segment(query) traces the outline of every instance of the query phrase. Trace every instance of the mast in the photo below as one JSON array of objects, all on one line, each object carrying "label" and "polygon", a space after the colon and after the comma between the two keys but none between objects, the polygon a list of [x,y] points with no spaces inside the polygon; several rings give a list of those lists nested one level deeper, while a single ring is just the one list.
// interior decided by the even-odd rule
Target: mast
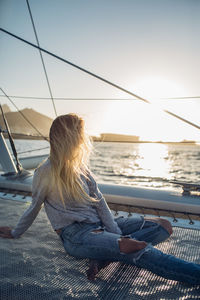
[{"label": "mast", "polygon": [[11,155],[2,133],[3,132],[0,126],[0,146],[1,152],[0,159],[0,163],[2,167],[4,172],[7,173],[11,173],[16,174],[18,173],[17,170],[16,166]]}]

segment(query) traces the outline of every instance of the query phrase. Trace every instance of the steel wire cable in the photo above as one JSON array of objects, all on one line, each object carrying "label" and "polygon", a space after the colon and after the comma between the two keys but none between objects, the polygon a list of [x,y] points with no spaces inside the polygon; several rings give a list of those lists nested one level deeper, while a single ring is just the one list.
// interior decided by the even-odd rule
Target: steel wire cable
[{"label": "steel wire cable", "polygon": [[49,147],[45,147],[41,148],[29,150],[18,152],[18,154],[23,154],[33,152],[42,150],[49,149]]},{"label": "steel wire cable", "polygon": [[[48,87],[52,102],[54,110],[56,116],[57,118],[57,113],[54,101],[52,92],[48,76],[46,68],[42,54],[41,50],[39,49],[38,48],[42,64],[46,79]],[[27,6],[28,6],[28,10],[30,15],[31,22],[33,27],[33,29],[35,36],[38,47],[40,47],[40,45],[36,29],[34,22],[33,17],[31,10],[30,5],[28,0],[26,0]]]},{"label": "steel wire cable", "polygon": [[[39,49],[43,52],[57,59],[66,63],[79,70],[108,84],[136,98],[138,98],[137,99],[149,104],[153,104],[150,101],[144,98],[139,96],[132,92],[100,76],[81,67],[57,55],[51,52],[32,43],[8,31],[2,28],[0,28],[0,32],[1,31],[25,43],[35,48]],[[164,109],[162,109],[162,111],[194,127],[198,129],[200,129],[200,126],[168,110]]]},{"label": "steel wire cable", "polygon": [[18,154],[16,150],[16,149],[12,136],[7,120],[4,114],[4,112],[1,105],[0,104],[0,108],[2,116],[5,126],[5,127],[7,131],[8,137],[12,151],[16,161],[16,166],[18,173],[21,173],[21,167],[22,167],[18,159]]},{"label": "steel wire cable", "polygon": [[[95,98],[97,97],[84,98],[62,97],[54,97],[54,101],[57,100],[57,101],[79,100],[77,101],[81,100],[85,101],[89,100],[94,101],[104,101],[102,100],[109,101],[115,101],[117,100],[122,101],[126,101],[139,100],[136,98]],[[27,99],[44,100],[49,100],[52,98],[48,97],[30,96],[11,95],[8,96],[13,98],[20,99]],[[200,96],[190,96],[192,97],[186,96],[188,97],[180,97],[162,98],[154,98],[157,100],[184,100],[189,99],[187,100],[194,99],[200,99]],[[5,97],[5,95],[0,95],[0,97]]]}]

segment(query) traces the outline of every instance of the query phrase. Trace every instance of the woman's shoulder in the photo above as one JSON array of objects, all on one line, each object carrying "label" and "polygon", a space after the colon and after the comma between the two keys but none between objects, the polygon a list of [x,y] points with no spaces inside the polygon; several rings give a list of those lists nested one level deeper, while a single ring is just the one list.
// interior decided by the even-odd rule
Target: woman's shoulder
[{"label": "woman's shoulder", "polygon": [[38,188],[40,186],[48,186],[49,184],[50,167],[50,163],[49,159],[48,159],[43,162],[35,169],[33,179],[32,185],[33,189],[36,188]]},{"label": "woman's shoulder", "polygon": [[40,176],[46,174],[44,175],[48,175],[51,169],[50,160],[49,158],[47,159],[40,164],[35,170],[34,172],[34,176]]}]

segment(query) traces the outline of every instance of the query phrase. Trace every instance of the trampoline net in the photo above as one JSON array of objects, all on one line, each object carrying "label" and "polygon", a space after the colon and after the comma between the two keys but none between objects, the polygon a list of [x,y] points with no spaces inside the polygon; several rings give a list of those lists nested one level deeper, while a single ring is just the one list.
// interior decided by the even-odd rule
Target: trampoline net
[{"label": "trampoline net", "polygon": [[[79,260],[67,255],[58,236],[53,232],[43,208],[29,230],[19,239],[0,239],[0,299],[5,300],[41,300],[88,299],[139,299],[200,299],[200,287],[194,287],[174,281],[166,280],[145,270],[119,263],[112,263],[100,272],[94,282],[87,281],[86,270],[88,266],[88,260]],[[165,252],[189,261],[200,263],[200,231],[176,227],[172,237],[166,242],[160,244],[158,248]],[[23,212],[29,204],[10,200],[4,200],[0,199],[0,226],[14,226]]]}]

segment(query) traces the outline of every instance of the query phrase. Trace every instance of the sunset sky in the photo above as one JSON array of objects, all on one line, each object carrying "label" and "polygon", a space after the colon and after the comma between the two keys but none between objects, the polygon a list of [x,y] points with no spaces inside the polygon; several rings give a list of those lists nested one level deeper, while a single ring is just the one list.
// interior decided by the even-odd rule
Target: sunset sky
[{"label": "sunset sky", "polygon": [[[185,139],[196,140],[200,141],[200,131],[164,113],[162,109],[167,109],[200,126],[200,87],[199,81],[200,75],[200,41],[199,37],[200,27],[200,1],[195,0],[58,0],[29,0],[41,47],[46,49],[136,94],[149,100],[153,105],[146,104],[108,85],[45,54],[43,55],[54,98],[65,97],[73,100],[55,100],[56,107],[58,114],[73,112],[79,114],[85,118],[88,132],[93,135],[97,135],[103,132],[108,132],[138,135],[143,139],[148,140],[179,141]],[[38,50],[30,47],[0,31],[0,87],[10,96],[50,97]],[[0,0],[0,26],[5,29],[33,43],[36,42],[29,14],[25,0]],[[10,97],[20,109],[28,107],[54,118],[55,114],[50,100],[22,99]],[[16,110],[6,98],[1,96],[1,104],[7,103],[11,109]],[[199,97],[187,99],[162,99],[172,97]],[[83,100],[74,100],[78,98]]]}]

